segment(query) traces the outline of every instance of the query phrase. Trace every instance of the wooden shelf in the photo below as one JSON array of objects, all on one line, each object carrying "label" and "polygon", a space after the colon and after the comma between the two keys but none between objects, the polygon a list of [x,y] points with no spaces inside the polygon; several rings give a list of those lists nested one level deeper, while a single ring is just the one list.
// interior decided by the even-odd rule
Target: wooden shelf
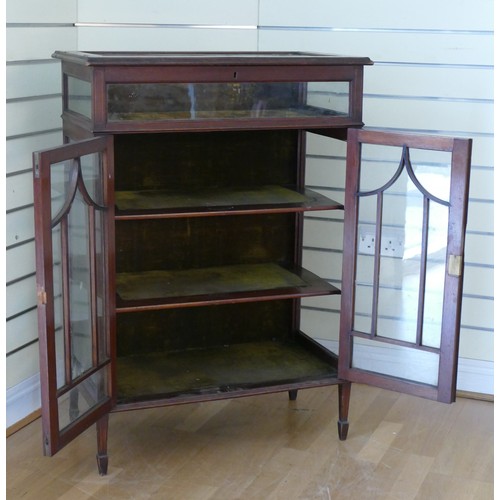
[{"label": "wooden shelf", "polygon": [[273,263],[222,266],[188,270],[172,271],[159,270],[134,273],[118,273],[116,279],[118,312],[173,307],[182,307],[293,298],[320,295],[339,294],[339,290],[304,268],[291,271]]},{"label": "wooden shelf", "polygon": [[187,193],[177,191],[159,190],[125,191],[116,192],[116,197],[115,201],[117,210],[116,219],[134,218],[146,215],[156,214],[163,217],[219,215],[225,213],[254,213],[258,212],[273,213],[298,212],[305,211],[342,209],[343,205],[307,188],[301,192],[280,186],[263,186],[251,188],[215,188],[191,191]]},{"label": "wooden shelf", "polygon": [[184,396],[221,394],[272,386],[308,383],[312,386],[335,382],[337,377],[336,358],[332,353],[330,356],[313,344],[309,345],[302,338],[297,341],[267,341],[228,345],[203,349],[194,349],[170,352],[160,352],[122,357],[117,359],[118,404],[131,403],[150,399],[169,398],[180,398]]}]

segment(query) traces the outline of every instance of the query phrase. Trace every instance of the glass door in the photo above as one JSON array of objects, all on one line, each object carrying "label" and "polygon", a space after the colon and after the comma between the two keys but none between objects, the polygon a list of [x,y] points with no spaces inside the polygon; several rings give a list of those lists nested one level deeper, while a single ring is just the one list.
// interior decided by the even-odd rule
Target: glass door
[{"label": "glass door", "polygon": [[37,278],[43,437],[45,455],[52,455],[111,409],[113,404],[112,375],[114,354],[112,345],[113,323],[110,312],[115,310],[111,291],[113,244],[112,137],[100,137],[40,152],[34,153],[34,183]]},{"label": "glass door", "polygon": [[350,381],[365,383],[451,403],[455,398],[464,260],[463,256],[472,140],[357,130],[350,130],[348,137],[341,320],[339,376]]}]

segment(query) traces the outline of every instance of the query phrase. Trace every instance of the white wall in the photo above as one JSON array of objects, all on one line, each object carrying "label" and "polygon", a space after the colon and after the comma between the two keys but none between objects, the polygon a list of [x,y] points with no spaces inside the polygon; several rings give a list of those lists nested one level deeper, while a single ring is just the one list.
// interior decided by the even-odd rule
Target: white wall
[{"label": "white wall", "polygon": [[[363,118],[367,127],[402,130],[473,138],[472,172],[465,258],[464,293],[460,340],[459,389],[489,393],[493,391],[493,19],[493,2],[489,0],[440,1],[425,0],[405,9],[405,4],[395,0],[382,0],[375,3],[365,0],[343,3],[341,9],[328,0],[291,3],[285,0],[261,0],[259,12],[259,50],[300,50],[337,53],[370,57],[376,64],[365,69],[364,102]],[[335,236],[340,230],[338,221],[314,216],[306,221],[305,260],[311,270],[333,269],[329,262],[340,259],[341,238]],[[311,148],[311,167],[307,179],[308,184],[327,186],[329,193],[342,201],[342,188],[344,181],[344,149],[316,139],[319,144]],[[340,302],[339,297],[308,299],[303,321],[310,331],[316,331],[326,344],[334,346],[339,334],[331,325],[338,325]],[[330,273],[325,276],[340,283],[340,273]]]},{"label": "white wall", "polygon": [[[465,291],[461,336],[459,389],[492,393],[493,341],[493,111],[492,0],[447,0],[406,4],[395,0],[338,2],[327,0],[216,0],[209,2],[202,0],[144,0],[139,3],[128,0],[45,0],[7,0],[7,140],[6,144],[7,198],[7,293],[6,362],[8,426],[37,407],[38,352],[35,308],[33,218],[31,178],[31,151],[61,143],[59,63],[49,58],[54,50],[309,50],[371,57],[376,64],[366,70],[364,119],[367,126],[438,133],[474,138],[469,225],[467,232]],[[322,154],[310,158],[312,167],[307,181],[341,195],[343,174],[342,150],[329,151],[319,139],[313,152]],[[327,258],[341,264],[339,240],[322,240],[323,235],[340,224],[327,218],[315,217],[308,220],[306,228],[306,258],[316,261]],[[314,326],[325,343],[334,341],[330,326],[337,320],[339,304],[330,298],[309,302],[303,320]],[[326,276],[336,281],[340,275]]]}]

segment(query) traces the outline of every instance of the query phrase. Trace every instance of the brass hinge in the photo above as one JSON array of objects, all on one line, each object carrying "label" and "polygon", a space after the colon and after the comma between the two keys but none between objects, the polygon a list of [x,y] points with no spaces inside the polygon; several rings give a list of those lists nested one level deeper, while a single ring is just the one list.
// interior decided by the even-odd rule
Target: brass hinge
[{"label": "brass hinge", "polygon": [[46,291],[42,288],[40,288],[37,290],[37,294],[38,304],[41,305],[45,305],[47,302],[47,295]]},{"label": "brass hinge", "polygon": [[39,159],[39,155],[38,153],[34,153],[33,156],[34,162],[34,174],[35,178],[40,178],[40,170]]},{"label": "brass hinge", "polygon": [[462,273],[462,259],[463,259],[461,255],[449,255],[448,260],[448,267],[447,271],[450,276],[460,277]]}]

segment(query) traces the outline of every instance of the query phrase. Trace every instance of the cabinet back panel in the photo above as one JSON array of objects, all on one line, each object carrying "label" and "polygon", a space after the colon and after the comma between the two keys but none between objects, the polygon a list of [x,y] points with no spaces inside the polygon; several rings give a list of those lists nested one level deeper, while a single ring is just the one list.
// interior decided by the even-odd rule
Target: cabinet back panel
[{"label": "cabinet back panel", "polygon": [[153,134],[127,134],[115,136],[115,185],[117,191],[166,189],[174,191],[216,187],[256,186],[273,184],[282,185],[295,185],[297,178],[298,132],[293,130],[273,131],[216,132],[199,134],[187,133]]},{"label": "cabinet back panel", "polygon": [[160,351],[176,351],[190,349],[203,349],[250,342],[259,342],[276,340],[283,341],[289,337],[291,330],[292,300],[264,302],[162,310],[117,314],[117,348],[118,356],[153,353]]},{"label": "cabinet back panel", "polygon": [[289,266],[294,265],[295,231],[295,214],[276,214],[272,215],[251,215],[162,219],[116,221],[116,262],[117,272],[136,272],[158,270],[179,270],[237,264],[250,264],[273,262]]}]

